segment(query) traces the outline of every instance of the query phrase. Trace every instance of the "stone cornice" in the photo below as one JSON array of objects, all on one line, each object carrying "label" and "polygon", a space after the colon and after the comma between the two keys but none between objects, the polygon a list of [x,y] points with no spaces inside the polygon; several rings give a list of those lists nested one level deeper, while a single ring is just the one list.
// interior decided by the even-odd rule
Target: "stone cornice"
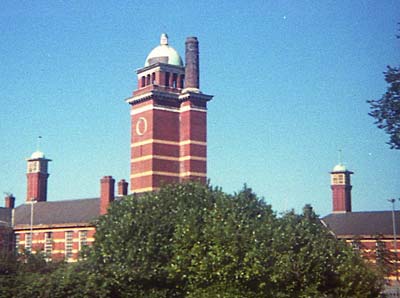
[{"label": "stone cornice", "polygon": [[137,69],[136,72],[138,75],[144,72],[146,72],[150,70],[154,70],[161,69],[166,71],[175,72],[173,71],[180,72],[184,71],[184,67],[159,62],[142,68]]},{"label": "stone cornice", "polygon": [[131,97],[126,99],[125,101],[130,104],[135,104],[146,101],[146,100],[154,98],[161,99],[171,99],[178,100],[179,98],[179,94],[170,92],[166,92],[162,91],[152,90],[152,91],[136,96]]}]

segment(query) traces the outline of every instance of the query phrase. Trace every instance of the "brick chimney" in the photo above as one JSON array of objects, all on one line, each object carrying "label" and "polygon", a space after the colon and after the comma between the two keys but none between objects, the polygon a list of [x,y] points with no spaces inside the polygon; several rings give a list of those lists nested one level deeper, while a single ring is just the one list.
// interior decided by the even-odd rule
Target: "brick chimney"
[{"label": "brick chimney", "polygon": [[197,37],[187,37],[185,44],[185,82],[185,88],[198,90],[200,86],[199,81],[199,45]]},{"label": "brick chimney", "polygon": [[5,197],[5,208],[9,208],[13,209],[15,206],[15,197],[11,194],[10,194]]},{"label": "brick chimney", "polygon": [[104,176],[101,180],[100,201],[100,214],[103,215],[107,213],[107,210],[109,205],[113,200],[114,202],[114,194],[115,180],[111,177],[113,176]]},{"label": "brick chimney", "polygon": [[126,196],[128,193],[128,182],[125,181],[125,179],[121,179],[118,183],[118,195],[121,196]]}]

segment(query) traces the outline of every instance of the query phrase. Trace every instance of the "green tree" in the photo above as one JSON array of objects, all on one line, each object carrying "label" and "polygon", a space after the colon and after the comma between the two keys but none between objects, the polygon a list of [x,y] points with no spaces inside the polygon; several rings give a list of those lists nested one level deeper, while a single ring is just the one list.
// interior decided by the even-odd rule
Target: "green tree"
[{"label": "green tree", "polygon": [[[387,91],[380,99],[367,101],[370,105],[371,112],[368,114],[375,118],[377,127],[384,130],[391,137],[388,143],[392,149],[400,149],[400,67],[395,67],[387,66],[387,70],[384,74],[385,80],[388,84]],[[400,34],[396,37],[400,38]]]},{"label": "green tree", "polygon": [[276,261],[273,279],[276,284],[277,293],[273,297],[378,297],[383,281],[353,249],[341,241],[336,240],[328,229],[324,227],[310,206],[306,205],[301,216],[291,211],[280,218],[280,223],[275,231],[275,238],[273,250],[276,255]]},{"label": "green tree", "polygon": [[271,207],[258,198],[246,185],[243,190],[233,196],[226,195],[221,192],[211,192],[213,196],[199,221],[190,215],[178,225],[175,233],[176,237],[173,248],[175,252],[171,264],[170,275],[176,279],[185,281],[186,292],[190,293],[188,297],[218,297],[216,293],[227,295],[222,297],[252,297],[258,293],[268,294],[272,285],[268,279],[273,269],[273,262],[271,250],[272,237],[276,219]]},{"label": "green tree", "polygon": [[0,250],[0,296],[5,298],[12,297],[11,289],[15,286],[15,278],[17,273],[18,267],[17,258],[14,254],[6,250]]},{"label": "green tree", "polygon": [[60,263],[46,262],[43,254],[39,252],[31,253],[28,251],[24,251],[18,255],[12,252],[1,251],[0,256],[0,297],[41,297],[39,294],[42,289],[41,286],[41,279],[44,277],[49,275],[59,267]]},{"label": "green tree", "polygon": [[321,223],[310,207],[306,206],[302,216],[291,212],[278,219],[270,207],[247,187],[237,194],[229,195],[217,189],[190,183],[163,187],[160,192],[128,197],[113,205],[107,214],[98,221],[96,240],[88,260],[92,267],[93,276],[101,277],[102,281],[96,281],[103,286],[103,297],[225,297],[229,298],[242,297],[256,298],[263,297],[377,297],[382,285],[378,275],[348,246],[334,237]]},{"label": "green tree", "polygon": [[302,215],[290,212],[281,217],[276,216],[269,205],[259,198],[246,186],[238,193],[230,196],[220,190],[193,183],[164,186],[159,192],[126,197],[112,205],[107,214],[98,219],[95,243],[84,259],[75,264],[44,265],[39,255],[22,258],[17,267],[11,266],[5,257],[6,270],[0,271],[0,279],[7,274],[13,277],[13,289],[2,297],[37,297],[46,298],[76,297],[195,298],[233,298],[336,297],[378,297],[381,285],[379,277],[349,246],[338,240],[322,225],[310,206],[306,206]]}]

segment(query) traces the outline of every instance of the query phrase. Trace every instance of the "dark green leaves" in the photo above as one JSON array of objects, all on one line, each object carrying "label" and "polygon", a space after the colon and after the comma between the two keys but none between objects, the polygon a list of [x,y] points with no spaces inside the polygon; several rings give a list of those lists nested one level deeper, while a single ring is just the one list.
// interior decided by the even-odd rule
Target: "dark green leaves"
[{"label": "dark green leaves", "polygon": [[[279,217],[274,214],[270,206],[260,199],[247,186],[232,196],[220,190],[193,183],[166,186],[156,193],[126,197],[112,205],[107,214],[98,219],[94,246],[87,251],[84,260],[76,264],[63,264],[51,270],[39,259],[27,259],[22,272],[5,257],[0,264],[4,264],[4,270],[0,271],[0,290],[8,287],[11,279],[10,290],[18,284],[18,297],[72,297],[199,298],[216,297],[231,298],[336,297],[377,297],[381,285],[378,277],[350,247],[339,241],[322,225],[310,206],[306,206],[302,215],[291,212]],[[17,295],[14,290],[8,297]]]}]

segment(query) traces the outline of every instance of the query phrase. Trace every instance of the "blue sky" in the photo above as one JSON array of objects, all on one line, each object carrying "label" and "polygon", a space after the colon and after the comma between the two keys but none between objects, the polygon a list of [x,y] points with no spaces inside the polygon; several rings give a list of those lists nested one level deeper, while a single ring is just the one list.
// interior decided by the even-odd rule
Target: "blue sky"
[{"label": "blue sky", "polygon": [[212,183],[231,193],[239,190],[245,182],[279,212],[293,208],[298,211],[309,202],[321,216],[331,211],[331,196],[329,172],[338,161],[338,149],[343,150],[343,161],[353,172],[353,211],[390,209],[387,199],[400,196],[400,151],[389,150],[388,137],[373,125],[366,100],[380,98],[386,87],[382,73],[387,65],[398,65],[400,60],[400,41],[395,37],[400,19],[400,1],[107,1],[4,1],[0,1],[0,132],[1,152],[0,191],[13,193],[17,198],[17,204],[24,203],[26,192],[26,159],[36,149],[36,136],[43,136],[41,150],[51,159],[48,200],[72,199],[99,196],[99,179],[104,175],[113,175],[117,180],[129,177],[130,130],[129,107],[124,101],[136,87],[135,70],[143,66],[147,54],[158,44],[161,32],[168,32],[170,44],[183,55],[185,37],[198,36],[200,44],[201,91],[215,96],[208,110],[208,175]]}]

